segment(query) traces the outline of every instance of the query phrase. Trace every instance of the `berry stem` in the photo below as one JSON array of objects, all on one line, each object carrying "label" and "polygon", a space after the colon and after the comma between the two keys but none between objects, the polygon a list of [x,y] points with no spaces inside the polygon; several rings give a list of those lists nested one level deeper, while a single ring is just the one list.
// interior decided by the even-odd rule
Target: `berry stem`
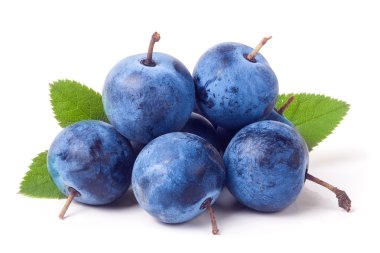
[{"label": "berry stem", "polygon": [[338,200],[339,207],[340,207],[349,212],[351,208],[351,201],[345,191],[343,191],[317,178],[313,176],[308,173],[306,173],[306,179],[307,179],[324,187],[335,193]]},{"label": "berry stem", "polygon": [[284,115],[283,114],[285,111],[291,104],[294,100],[295,97],[293,96],[289,97],[288,99],[277,111],[280,115]]},{"label": "berry stem", "polygon": [[152,58],[154,46],[156,42],[158,42],[160,39],[160,34],[158,32],[154,32],[151,38],[149,45],[146,59],[141,62],[146,66],[150,66],[152,67],[156,65]]},{"label": "berry stem", "polygon": [[62,219],[64,219],[65,214],[67,211],[72,201],[76,196],[80,196],[79,192],[74,189],[70,187],[69,190],[70,193],[64,205],[59,214],[59,218]]},{"label": "berry stem", "polygon": [[209,214],[212,227],[212,233],[213,235],[217,235],[219,231],[218,226],[217,228],[216,218],[213,210],[211,206],[211,198],[207,198],[203,203],[201,207],[202,209],[207,208],[208,214]]},{"label": "berry stem", "polygon": [[266,43],[266,42],[272,38],[272,36],[268,36],[270,37],[264,37],[257,45],[246,57],[249,61],[256,62],[256,61],[255,57],[260,50]]}]

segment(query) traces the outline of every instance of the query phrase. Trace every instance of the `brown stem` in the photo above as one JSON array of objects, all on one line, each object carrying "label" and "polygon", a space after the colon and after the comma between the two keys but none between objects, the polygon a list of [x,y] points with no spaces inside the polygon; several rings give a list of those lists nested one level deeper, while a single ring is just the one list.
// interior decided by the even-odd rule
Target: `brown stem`
[{"label": "brown stem", "polygon": [[154,44],[160,40],[160,34],[157,32],[156,32],[152,35],[148,49],[147,56],[142,62],[145,66],[149,66],[152,67],[156,65],[152,58],[154,46]]},{"label": "brown stem", "polygon": [[268,36],[270,37],[264,37],[259,43],[246,57],[249,61],[256,62],[256,61],[255,57],[260,50],[266,43],[266,42],[272,38],[272,36]]},{"label": "brown stem", "polygon": [[65,203],[65,204],[60,212],[59,217],[60,219],[64,219],[65,214],[67,211],[71,203],[74,198],[74,197],[79,196],[80,196],[79,192],[75,190],[76,189],[70,187],[69,190],[70,193]]},{"label": "brown stem", "polygon": [[326,188],[335,193],[338,200],[339,207],[340,207],[349,212],[351,208],[351,201],[345,191],[343,191],[315,177],[307,173],[305,178],[320,185]]},{"label": "brown stem", "polygon": [[289,97],[288,99],[277,111],[280,115],[284,115],[283,114],[285,111],[290,105],[294,100],[295,97],[293,96]]},{"label": "brown stem", "polygon": [[218,227],[217,226],[216,218],[213,210],[211,206],[211,198],[209,198],[205,200],[201,206],[201,209],[203,209],[207,208],[208,214],[209,214],[212,227],[212,233],[213,235],[217,235],[219,231]]}]

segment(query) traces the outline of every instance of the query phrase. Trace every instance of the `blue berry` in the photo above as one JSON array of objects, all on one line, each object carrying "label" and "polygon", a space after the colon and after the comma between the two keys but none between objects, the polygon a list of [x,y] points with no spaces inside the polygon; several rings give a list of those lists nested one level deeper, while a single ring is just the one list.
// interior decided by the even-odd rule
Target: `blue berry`
[{"label": "blue berry", "polygon": [[104,122],[88,120],[73,124],[62,130],[52,143],[48,153],[48,157],[47,164],[50,175],[60,191],[68,196],[73,189],[77,192],[75,200],[82,203],[93,205],[102,205],[110,203],[122,196],[129,187],[131,179],[132,168],[135,156],[129,142],[110,125]]},{"label": "blue berry", "polygon": [[206,203],[213,204],[218,197],[224,185],[225,175],[225,171],[223,161],[218,152],[212,145],[202,138],[194,134],[178,132],[173,132],[159,137],[150,142],[139,154],[134,165],[132,176],[132,187],[138,203],[150,214],[159,220],[166,223],[180,223],[188,221],[200,214],[204,211]]},{"label": "blue berry", "polygon": [[[129,140],[144,144],[156,137],[169,132],[178,131],[183,127],[189,118],[195,103],[195,92],[194,85],[191,74],[181,62],[175,58],[169,55],[161,53],[153,53],[150,63],[146,63],[147,58],[146,54],[140,54],[128,57],[122,60],[113,67],[106,78],[103,90],[103,103],[106,114],[113,126],[123,135]],[[149,51],[152,52],[153,48],[152,46]]]},{"label": "blue berry", "polygon": [[258,120],[262,119],[272,111],[278,94],[278,83],[275,75],[268,63],[262,55],[258,53],[255,57],[255,62],[250,61],[246,57],[253,49],[243,44],[231,43],[218,44],[205,52],[196,65],[193,74],[195,85],[198,105],[205,116],[215,125],[231,129],[238,129]]},{"label": "blue berry", "polygon": [[308,166],[308,149],[303,139],[295,129],[285,124],[275,121],[261,121],[249,125],[240,130],[232,139],[223,155],[227,173],[226,184],[231,193],[243,204],[258,211],[267,212],[273,212],[281,210],[285,208],[294,202],[303,187]]}]

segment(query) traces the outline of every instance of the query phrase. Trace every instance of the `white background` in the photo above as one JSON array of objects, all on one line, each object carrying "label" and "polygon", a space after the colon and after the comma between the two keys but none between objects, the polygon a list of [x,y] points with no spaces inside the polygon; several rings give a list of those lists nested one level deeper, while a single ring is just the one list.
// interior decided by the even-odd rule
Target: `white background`
[{"label": "white background", "polygon": [[[0,252],[30,251],[35,252],[101,252],[160,251],[217,252],[221,250],[239,252],[276,252],[351,251],[378,250],[379,207],[378,182],[380,178],[378,161],[379,143],[378,123],[379,112],[378,95],[380,64],[379,9],[374,1],[221,1],[197,3],[193,1],[8,1],[0,1],[0,111],[1,175]],[[163,225],[139,208],[130,193],[121,201],[111,206],[95,208],[74,203],[69,209],[67,219],[60,221],[57,215],[65,200],[33,199],[17,194],[19,184],[34,156],[47,148],[60,129],[50,109],[48,84],[62,77],[79,81],[100,92],[107,73],[116,62],[128,55],[145,52],[151,33],[157,30],[163,37],[155,49],[179,58],[191,72],[200,54],[218,42],[235,41],[254,46],[263,36],[272,35],[273,39],[261,50],[278,76],[281,92],[299,92],[322,93],[351,103],[351,111],[332,135],[311,152],[311,173],[347,191],[353,202],[352,213],[347,213],[337,207],[336,196],[308,181],[296,202],[284,211],[273,214],[254,213],[238,205],[225,193],[215,208],[222,236],[211,236],[208,218],[205,214],[190,222],[180,225]]]}]

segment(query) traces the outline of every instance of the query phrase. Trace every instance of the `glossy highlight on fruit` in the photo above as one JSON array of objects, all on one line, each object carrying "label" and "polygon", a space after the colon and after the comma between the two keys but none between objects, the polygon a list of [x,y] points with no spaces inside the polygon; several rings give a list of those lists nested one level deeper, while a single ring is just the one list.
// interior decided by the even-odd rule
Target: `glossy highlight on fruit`
[{"label": "glossy highlight on fruit", "polygon": [[211,204],[215,202],[224,186],[225,172],[223,161],[218,152],[212,145],[202,138],[190,133],[175,132],[163,135],[155,139],[145,146],[138,156],[134,165],[132,176],[132,186],[136,199],[143,209],[159,220],[166,223],[181,223],[190,220],[205,211],[207,203]]},{"label": "glossy highlight on fruit", "polygon": [[93,205],[102,205],[110,203],[122,196],[129,187],[131,179],[132,168],[135,156],[129,142],[110,125],[101,121],[87,120],[75,123],[62,130],[52,143],[48,153],[48,161],[47,159],[48,170],[54,182],[62,193],[68,196],[73,189],[77,192],[74,200],[83,203]]}]

